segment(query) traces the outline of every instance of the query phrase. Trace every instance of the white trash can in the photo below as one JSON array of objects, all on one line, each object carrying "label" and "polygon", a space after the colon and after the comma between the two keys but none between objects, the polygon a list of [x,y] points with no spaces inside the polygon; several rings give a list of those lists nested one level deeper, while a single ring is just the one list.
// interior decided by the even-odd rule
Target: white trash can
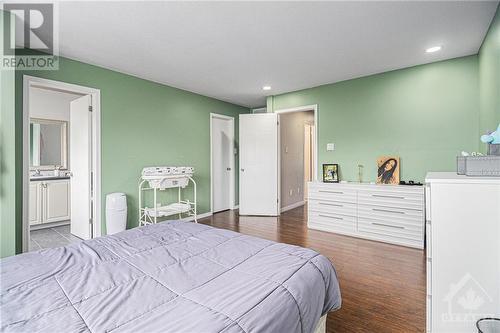
[{"label": "white trash can", "polygon": [[108,235],[117,233],[126,230],[127,214],[127,208],[126,195],[123,193],[111,193],[106,196],[106,227]]}]

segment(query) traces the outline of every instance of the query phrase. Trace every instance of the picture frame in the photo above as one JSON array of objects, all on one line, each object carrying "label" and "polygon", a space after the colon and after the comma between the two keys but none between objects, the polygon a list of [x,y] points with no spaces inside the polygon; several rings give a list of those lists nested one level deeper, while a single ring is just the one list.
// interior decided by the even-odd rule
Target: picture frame
[{"label": "picture frame", "polygon": [[338,183],[339,181],[338,168],[338,164],[323,164],[323,182],[326,183]]},{"label": "picture frame", "polygon": [[394,185],[398,185],[400,182],[400,160],[399,156],[382,156],[377,159],[377,179],[376,184]]}]

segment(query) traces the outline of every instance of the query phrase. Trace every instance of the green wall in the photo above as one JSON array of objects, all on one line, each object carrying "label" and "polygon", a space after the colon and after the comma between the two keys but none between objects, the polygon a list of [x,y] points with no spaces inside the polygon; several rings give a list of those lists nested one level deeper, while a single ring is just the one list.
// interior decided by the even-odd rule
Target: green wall
[{"label": "green wall", "polygon": [[[198,205],[198,214],[207,213],[210,209],[210,146],[209,142],[210,120],[210,112],[218,113],[234,117],[236,130],[235,137],[238,138],[238,114],[249,112],[250,109],[203,96],[73,60],[61,58],[58,71],[16,71],[16,126],[19,130],[16,137],[16,158],[18,165],[22,166],[22,118],[22,93],[23,75],[29,75],[101,89],[101,156],[102,178],[102,220],[104,225],[105,195],[112,192],[125,192],[128,197],[128,227],[136,226],[138,219],[138,181],[142,167],[160,165],[181,165],[194,166],[197,185]],[[18,207],[17,228],[18,232],[17,237],[19,246],[21,233],[20,207]],[[17,188],[21,190],[20,180],[22,176],[19,170]],[[22,199],[19,194],[16,200],[21,203]],[[238,189],[236,180],[236,194]]]},{"label": "green wall", "polygon": [[[500,9],[497,9],[497,12],[493,20],[486,37],[479,51],[479,81],[480,93],[479,97],[480,105],[480,131],[483,135],[487,130],[495,130],[500,122]],[[484,153],[486,146],[482,144],[481,149]]]},{"label": "green wall", "polygon": [[[479,150],[478,115],[478,56],[469,56],[365,77],[269,97],[267,103],[268,111],[313,104],[318,104],[319,129],[318,152],[319,178],[321,174],[321,163],[339,163],[341,180],[358,181],[358,164],[364,165],[364,181],[374,181],[376,177],[376,157],[386,155],[401,156],[401,179],[422,181],[427,171],[442,171],[455,170],[455,158],[462,150],[475,151]],[[329,141],[336,144],[336,151],[326,152],[326,145]]]},{"label": "green wall", "polygon": [[[15,240],[15,225],[14,223],[16,215],[15,204],[15,192],[16,194],[15,177],[15,126],[14,97],[15,75],[14,71],[6,71],[0,70],[0,90],[1,94],[0,99],[0,257],[3,257],[15,254],[16,247]],[[3,27],[3,21],[11,19],[6,12],[0,10],[0,27]],[[4,33],[0,34],[0,45],[3,45]]]},{"label": "green wall", "polygon": [[[339,163],[341,178],[345,180],[357,180],[357,164],[364,164],[364,181],[374,181],[376,172],[375,159],[381,155],[397,155],[401,157],[401,179],[423,180],[426,171],[455,170],[455,157],[461,150],[474,151],[480,149],[479,135],[500,121],[499,79],[500,75],[500,39],[499,16],[498,11],[478,55],[439,62],[269,97],[266,104],[269,111],[317,103],[319,107],[319,163]],[[238,114],[249,112],[246,108],[61,57],[60,69],[56,71],[17,71],[15,81],[15,116],[12,92],[13,72],[1,76],[2,87],[0,144],[1,256],[8,256],[21,249],[22,111],[22,74],[32,75],[101,89],[102,126],[102,205],[107,193],[118,191],[127,193],[129,206],[129,228],[137,223],[137,180],[143,166],[172,164],[193,165],[196,169],[196,179],[198,183],[199,214],[209,211],[209,113],[214,112],[236,117],[236,139],[238,139]],[[326,152],[327,142],[335,142],[335,152]],[[14,243],[14,229],[17,237]]]}]

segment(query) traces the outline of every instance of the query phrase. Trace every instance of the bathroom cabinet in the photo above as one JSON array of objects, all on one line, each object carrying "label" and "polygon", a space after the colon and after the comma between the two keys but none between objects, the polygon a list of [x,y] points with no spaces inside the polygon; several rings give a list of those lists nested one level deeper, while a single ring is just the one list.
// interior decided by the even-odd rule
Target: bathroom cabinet
[{"label": "bathroom cabinet", "polygon": [[29,219],[30,225],[38,225],[48,223],[70,220],[70,209],[71,205],[70,196],[70,179],[54,179],[56,180],[32,181],[30,182],[29,193],[30,198],[29,201]]}]

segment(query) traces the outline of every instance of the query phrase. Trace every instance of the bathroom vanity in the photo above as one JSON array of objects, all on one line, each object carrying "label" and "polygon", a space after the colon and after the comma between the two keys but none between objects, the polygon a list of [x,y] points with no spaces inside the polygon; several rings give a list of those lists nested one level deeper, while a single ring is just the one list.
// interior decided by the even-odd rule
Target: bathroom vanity
[{"label": "bathroom vanity", "polygon": [[30,118],[30,174],[29,197],[29,220],[30,226],[36,229],[45,227],[51,225],[69,223],[71,216],[71,186],[68,168],[68,147],[67,122],[61,120]]},{"label": "bathroom vanity", "polygon": [[71,217],[70,210],[71,205],[70,196],[70,181],[69,177],[36,177],[31,179],[29,189],[29,218],[30,226],[39,225],[49,223],[65,221],[69,221]]}]

